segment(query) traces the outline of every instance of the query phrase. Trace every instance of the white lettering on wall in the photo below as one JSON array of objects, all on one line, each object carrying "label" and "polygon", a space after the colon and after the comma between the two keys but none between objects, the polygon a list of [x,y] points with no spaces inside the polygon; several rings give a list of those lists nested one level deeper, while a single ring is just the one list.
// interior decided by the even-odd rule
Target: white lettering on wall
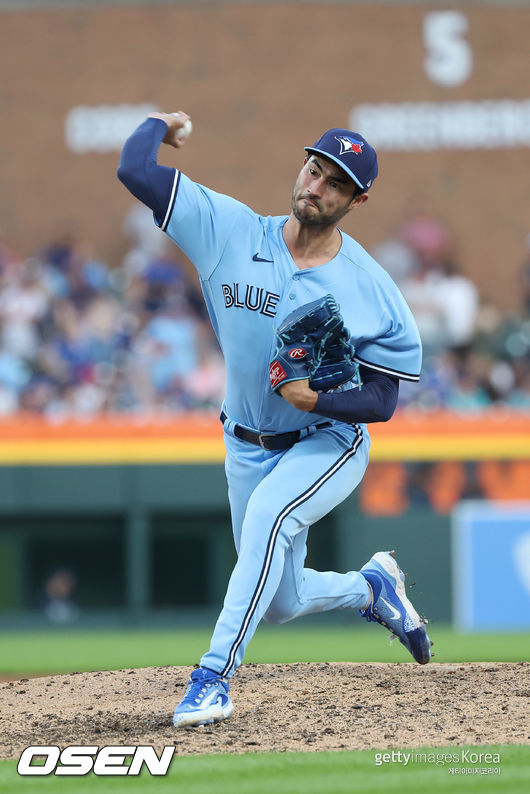
[{"label": "white lettering on wall", "polygon": [[121,150],[126,139],[145,118],[150,113],[159,109],[155,106],[150,104],[122,105],[77,106],[72,108],[68,113],[65,120],[65,138],[68,148],[79,155],[92,152],[104,153]]},{"label": "white lettering on wall", "polygon": [[358,130],[375,147],[383,151],[429,151],[443,149],[496,149],[526,147],[530,145],[530,99],[520,100],[489,100],[437,103],[433,102],[364,104],[353,107],[349,121],[350,129]]},{"label": "white lettering on wall", "polygon": [[457,11],[439,11],[426,14],[423,21],[423,38],[426,54],[424,61],[424,70],[431,81],[438,85],[449,88],[461,85],[471,76],[473,65],[473,57],[470,45],[463,36],[468,31],[468,21],[465,15]]}]

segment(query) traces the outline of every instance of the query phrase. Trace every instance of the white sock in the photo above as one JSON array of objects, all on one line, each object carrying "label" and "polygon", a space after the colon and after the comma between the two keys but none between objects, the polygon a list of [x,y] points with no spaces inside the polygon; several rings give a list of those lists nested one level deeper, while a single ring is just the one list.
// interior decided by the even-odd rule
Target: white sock
[{"label": "white sock", "polygon": [[364,611],[373,605],[374,597],[372,588],[370,583],[367,579],[366,582],[368,586],[369,592],[369,599],[365,606],[361,608]]}]

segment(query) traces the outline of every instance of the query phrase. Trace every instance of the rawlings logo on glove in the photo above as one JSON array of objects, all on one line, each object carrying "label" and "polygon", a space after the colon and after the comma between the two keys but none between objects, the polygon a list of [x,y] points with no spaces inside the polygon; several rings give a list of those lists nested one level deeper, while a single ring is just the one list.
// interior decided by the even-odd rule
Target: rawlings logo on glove
[{"label": "rawlings logo on glove", "polygon": [[349,334],[344,325],[338,305],[331,294],[300,307],[288,315],[276,331],[277,347],[269,369],[271,388],[274,392],[283,384],[290,381],[308,379],[310,387],[315,391],[330,390],[356,377],[358,373],[358,365],[353,361],[354,349],[349,340]]},{"label": "rawlings logo on glove", "polygon": [[289,354],[288,354],[290,358],[295,359],[302,359],[306,357],[307,353],[305,349],[301,348],[295,348],[291,350],[290,349]]},{"label": "rawlings logo on glove", "polygon": [[271,387],[274,391],[282,382],[285,382],[287,378],[287,374],[281,365],[278,361],[274,361],[270,365],[269,375],[270,377]]}]

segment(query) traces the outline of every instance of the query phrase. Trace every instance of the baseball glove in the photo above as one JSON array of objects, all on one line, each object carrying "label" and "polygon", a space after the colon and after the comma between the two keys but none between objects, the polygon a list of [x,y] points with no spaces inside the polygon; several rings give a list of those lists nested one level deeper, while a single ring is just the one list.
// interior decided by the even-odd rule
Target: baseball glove
[{"label": "baseball glove", "polygon": [[345,327],[338,305],[331,294],[300,307],[288,315],[276,331],[276,350],[269,368],[271,388],[274,392],[286,382],[309,378],[309,386],[316,391],[333,389],[357,376],[358,369],[357,364],[353,361],[354,349],[349,340],[349,333]]}]

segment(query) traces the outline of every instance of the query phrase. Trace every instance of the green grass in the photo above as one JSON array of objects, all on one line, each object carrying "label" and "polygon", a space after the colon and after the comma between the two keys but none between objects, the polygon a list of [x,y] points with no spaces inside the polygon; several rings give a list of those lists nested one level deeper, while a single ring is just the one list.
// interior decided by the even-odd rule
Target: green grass
[{"label": "green grass", "polygon": [[[0,792],[29,794],[93,792],[168,792],[191,794],[348,794],[396,791],[421,792],[437,790],[437,794],[483,793],[520,794],[527,789],[530,747],[511,746],[475,747],[476,752],[497,752],[501,754],[500,774],[450,774],[449,767],[429,763],[389,763],[375,765],[375,750],[328,753],[269,753],[245,755],[212,755],[192,757],[175,757],[167,777],[154,777],[144,774],[138,778],[104,777],[18,777],[14,761],[0,762]],[[210,628],[195,629],[155,630],[73,630],[0,632],[0,673],[37,674],[164,665],[192,665],[209,644]],[[346,625],[325,627],[261,626],[248,649],[246,661],[263,663],[309,661],[408,661],[410,657],[398,642],[389,647],[386,633],[379,627],[368,625],[353,629]],[[521,661],[530,659],[530,639],[524,634],[486,634],[462,635],[445,626],[431,626],[431,635],[435,641],[436,662],[487,661]],[[422,749],[428,753],[455,753],[455,747]],[[463,764],[467,767],[487,768],[487,764]]]},{"label": "green grass", "polygon": [[[193,665],[209,646],[210,628],[181,628],[173,630],[79,630],[11,632],[0,632],[0,674],[39,674],[170,665]],[[272,627],[263,625],[258,631],[247,650],[245,662],[274,663],[334,661],[377,662],[410,662],[410,656],[397,641],[390,647],[387,633],[377,625],[352,629],[347,626],[317,627]],[[434,640],[435,662],[496,661],[524,661],[530,659],[530,637],[525,634],[460,634],[447,627],[433,627],[430,634]]]},{"label": "green grass", "polygon": [[[35,794],[50,792],[65,794],[100,791],[116,794],[135,792],[168,792],[192,794],[312,794],[347,794],[379,792],[432,792],[453,794],[494,792],[498,794],[522,794],[528,781],[528,766],[530,758],[530,748],[522,746],[495,746],[465,748],[477,752],[500,753],[500,764],[460,763],[438,766],[432,762],[387,763],[380,766],[376,765],[376,751],[304,753],[269,753],[246,755],[217,755],[174,758],[168,776],[155,778],[145,774],[137,778],[98,778],[91,774],[83,778],[54,777],[17,777],[16,762],[0,762],[0,792]],[[451,767],[476,769],[500,767],[500,774],[450,774]],[[415,749],[414,753],[454,754],[458,747]]]},{"label": "green grass", "polygon": [[[15,762],[0,762],[0,792],[72,794],[76,792],[168,792],[195,794],[326,794],[397,791],[420,792],[437,790],[438,794],[468,792],[523,793],[530,759],[529,747],[476,748],[477,752],[499,752],[501,756],[501,775],[451,775],[448,768],[430,763],[375,765],[375,751],[324,753],[289,753],[187,757],[175,757],[167,777],[97,778],[91,774],[84,778],[18,777]],[[192,665],[209,644],[210,628],[184,629],[172,630],[71,630],[39,632],[0,632],[0,673],[35,674],[164,665]],[[325,627],[260,627],[247,652],[246,661],[262,663],[308,661],[408,661],[410,657],[398,642],[389,647],[386,633],[379,627],[368,626],[352,629],[345,625]],[[437,654],[434,661],[449,662],[478,661],[522,661],[530,658],[530,639],[524,634],[492,634],[460,635],[449,627],[431,627]],[[432,748],[424,752],[454,752],[455,748]]]}]

